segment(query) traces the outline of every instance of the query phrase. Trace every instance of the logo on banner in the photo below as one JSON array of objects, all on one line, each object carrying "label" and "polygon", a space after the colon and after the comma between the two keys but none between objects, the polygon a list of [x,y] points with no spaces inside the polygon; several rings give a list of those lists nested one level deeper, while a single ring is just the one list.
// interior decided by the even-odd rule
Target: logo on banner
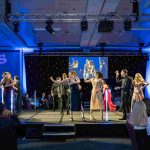
[{"label": "logo on banner", "polygon": [[0,65],[3,64],[5,64],[7,61],[6,55],[5,54],[1,54],[0,57]]}]

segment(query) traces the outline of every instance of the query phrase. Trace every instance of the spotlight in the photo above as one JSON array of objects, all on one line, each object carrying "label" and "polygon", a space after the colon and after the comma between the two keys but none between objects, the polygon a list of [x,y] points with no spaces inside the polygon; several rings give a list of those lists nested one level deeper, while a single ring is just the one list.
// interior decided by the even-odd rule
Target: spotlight
[{"label": "spotlight", "polygon": [[42,46],[43,48],[43,43],[37,43],[37,45],[39,48],[39,54],[41,55],[43,50]]},{"label": "spotlight", "polygon": [[139,19],[139,2],[136,0],[135,0],[131,3],[133,3],[133,9],[132,10],[133,14],[137,15],[135,17],[136,20],[134,21],[138,21]]},{"label": "spotlight", "polygon": [[11,14],[11,4],[9,0],[6,0],[5,3],[5,21],[9,22],[7,21],[9,21],[9,14]]},{"label": "spotlight", "polygon": [[47,20],[46,23],[47,24],[45,28],[47,31],[53,35],[55,34],[55,33],[52,27],[53,22],[50,18],[50,20]]},{"label": "spotlight", "polygon": [[130,31],[132,26],[132,21],[130,19],[126,19],[124,22],[124,30],[126,31]]},{"label": "spotlight", "polygon": [[9,0],[6,0],[5,5],[5,15],[11,14],[11,4]]},{"label": "spotlight", "polygon": [[82,19],[81,24],[81,31],[87,31],[88,29],[88,22],[84,16],[84,19]]},{"label": "spotlight", "polygon": [[142,56],[143,55],[142,51],[142,47],[146,44],[144,43],[139,43],[139,55]]},{"label": "spotlight", "polygon": [[104,55],[104,48],[106,45],[106,43],[100,43],[101,49],[101,53],[103,57]]},{"label": "spotlight", "polygon": [[113,30],[114,26],[114,22],[110,20],[104,19],[106,20],[101,20],[99,23],[98,28],[98,32],[111,32]]},{"label": "spotlight", "polygon": [[19,32],[19,29],[20,23],[16,21],[14,23],[13,21],[14,31],[15,33]]},{"label": "spotlight", "polygon": [[139,2],[136,0],[132,2],[133,4],[133,10],[132,8],[133,13],[138,14],[139,12]]}]

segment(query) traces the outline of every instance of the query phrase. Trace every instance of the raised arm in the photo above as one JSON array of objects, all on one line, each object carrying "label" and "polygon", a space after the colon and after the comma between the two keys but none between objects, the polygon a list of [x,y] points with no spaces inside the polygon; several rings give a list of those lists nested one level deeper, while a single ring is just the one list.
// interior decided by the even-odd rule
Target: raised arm
[{"label": "raised arm", "polygon": [[144,81],[143,84],[142,89],[145,87],[149,85],[149,83]]},{"label": "raised arm", "polygon": [[53,77],[49,78],[53,81],[52,82],[59,84],[61,84],[68,83],[69,79],[67,78],[61,81],[54,80]]},{"label": "raised arm", "polygon": [[87,83],[93,82],[91,81],[93,80],[84,78],[84,82]]},{"label": "raised arm", "polygon": [[75,79],[75,83],[78,84],[80,83],[80,81],[79,77],[76,77]]}]

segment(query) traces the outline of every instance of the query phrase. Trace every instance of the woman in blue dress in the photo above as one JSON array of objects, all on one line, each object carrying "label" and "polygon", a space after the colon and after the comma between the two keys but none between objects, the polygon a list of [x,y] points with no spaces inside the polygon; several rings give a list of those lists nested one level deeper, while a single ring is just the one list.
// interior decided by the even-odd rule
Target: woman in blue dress
[{"label": "woman in blue dress", "polygon": [[81,111],[82,119],[84,121],[85,121],[84,112],[83,108],[81,104],[80,90],[79,89],[80,79],[77,77],[75,72],[70,72],[69,74],[69,78],[67,78],[61,81],[58,81],[54,80],[51,76],[51,80],[56,83],[61,84],[65,84],[67,83],[69,85],[70,89],[70,115],[71,119],[69,120],[73,121],[73,112],[76,111]]}]

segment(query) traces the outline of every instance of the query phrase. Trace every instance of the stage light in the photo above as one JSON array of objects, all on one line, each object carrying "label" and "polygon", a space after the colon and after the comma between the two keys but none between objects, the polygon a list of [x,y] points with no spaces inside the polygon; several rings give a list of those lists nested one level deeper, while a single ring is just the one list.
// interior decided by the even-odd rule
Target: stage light
[{"label": "stage light", "polygon": [[138,50],[139,56],[142,56],[143,55],[142,51],[142,47],[146,44],[144,43],[139,43],[139,52]]},{"label": "stage light", "polygon": [[6,0],[5,3],[5,21],[9,22],[9,16],[11,13],[11,4],[9,0]]},{"label": "stage light", "polygon": [[81,25],[81,31],[87,31],[88,29],[88,22],[84,16],[84,20],[83,18],[80,25]]},{"label": "stage light", "polygon": [[37,43],[37,45],[39,48],[39,54],[42,54],[43,48],[42,50],[43,44],[44,43]]},{"label": "stage light", "polygon": [[133,9],[132,10],[133,14],[137,15],[135,17],[135,19],[136,23],[139,19],[139,2],[136,0],[135,0],[131,3],[133,3]]},{"label": "stage light", "polygon": [[11,4],[9,0],[6,0],[5,5],[5,15],[11,14]]},{"label": "stage light", "polygon": [[104,55],[104,48],[106,45],[106,43],[100,43],[101,49],[101,53],[103,57]]},{"label": "stage light", "polygon": [[45,28],[47,31],[53,35],[55,34],[55,33],[52,27],[53,22],[50,18],[50,20],[47,20],[46,23],[47,24]]},{"label": "stage light", "polygon": [[132,27],[132,21],[130,19],[126,19],[124,22],[124,30],[126,31],[130,31]]},{"label": "stage light", "polygon": [[132,12],[136,14],[140,13],[139,12],[139,2],[136,0],[135,0],[131,3],[133,3],[133,7]]},{"label": "stage light", "polygon": [[13,22],[14,30],[15,33],[19,32],[19,28],[20,24],[18,21],[14,21],[16,22]]},{"label": "stage light", "polygon": [[114,22],[111,20],[104,19],[106,20],[101,20],[99,23],[98,28],[98,32],[111,32],[113,30],[114,26]]}]

